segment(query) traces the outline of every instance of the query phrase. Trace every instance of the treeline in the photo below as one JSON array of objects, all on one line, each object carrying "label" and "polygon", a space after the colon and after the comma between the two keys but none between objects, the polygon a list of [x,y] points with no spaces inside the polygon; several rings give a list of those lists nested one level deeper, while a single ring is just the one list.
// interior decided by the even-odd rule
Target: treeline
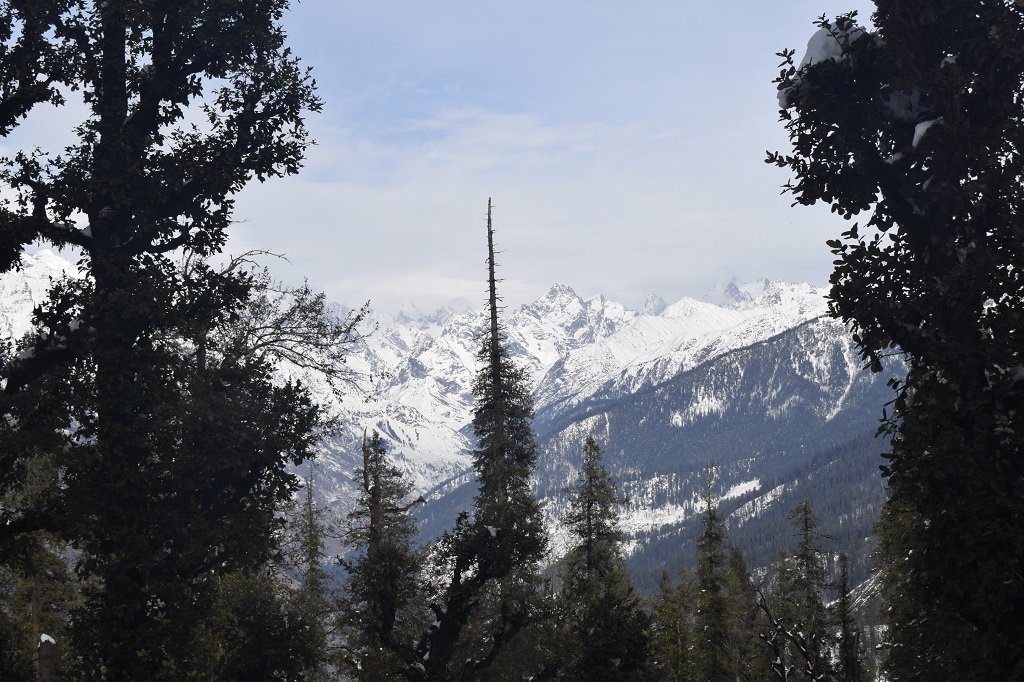
[{"label": "treeline", "polygon": [[[616,510],[621,502],[594,438],[587,438],[579,476],[568,492],[568,510],[561,522],[572,538],[568,552],[528,592],[534,603],[506,654],[478,673],[481,679],[649,680],[875,680],[874,630],[859,624],[844,556],[840,556],[837,580],[829,582],[815,517],[809,503],[801,503],[790,515],[796,545],[781,551],[769,577],[753,578],[742,552],[730,543],[713,494],[713,469],[704,492],[703,529],[699,536],[693,574],[664,572],[657,594],[648,598],[638,594],[626,569]],[[355,558],[344,562],[350,576],[341,588],[336,665],[355,680],[408,679],[410,657],[407,645],[440,623],[432,620],[439,580],[451,563],[443,544],[416,551],[410,548],[416,529],[408,485],[386,455],[384,444],[376,433],[365,442],[359,504],[348,517],[346,538]],[[500,593],[482,594],[481,614],[495,611]],[[465,679],[451,671],[433,679]]]}]

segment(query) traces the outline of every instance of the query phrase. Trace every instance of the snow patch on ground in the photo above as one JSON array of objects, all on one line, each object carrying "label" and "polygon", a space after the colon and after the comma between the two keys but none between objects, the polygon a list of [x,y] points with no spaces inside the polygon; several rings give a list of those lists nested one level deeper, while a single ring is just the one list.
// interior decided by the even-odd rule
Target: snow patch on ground
[{"label": "snow patch on ground", "polygon": [[732,512],[727,518],[730,522],[734,522],[737,527],[741,526],[747,521],[761,514],[771,506],[777,500],[782,496],[786,489],[786,485],[781,485],[774,488],[763,495],[749,501]]},{"label": "snow patch on ground", "polygon": [[749,493],[760,489],[761,485],[760,479],[754,479],[734,485],[727,490],[719,499],[718,501],[739,498]]}]

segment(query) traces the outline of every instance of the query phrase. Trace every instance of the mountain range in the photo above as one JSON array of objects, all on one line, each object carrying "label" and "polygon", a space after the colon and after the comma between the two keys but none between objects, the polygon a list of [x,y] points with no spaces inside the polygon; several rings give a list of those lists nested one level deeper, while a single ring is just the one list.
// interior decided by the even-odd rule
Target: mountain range
[{"label": "mountain range", "polygon": [[[842,550],[851,556],[854,579],[869,574],[872,527],[886,492],[877,470],[885,443],[874,437],[884,404],[893,396],[886,379],[905,371],[897,360],[875,375],[865,369],[843,324],[828,317],[824,291],[805,284],[761,280],[749,283],[729,282],[698,300],[685,298],[670,304],[652,295],[639,312],[600,296],[584,300],[566,285],[555,285],[539,300],[505,313],[506,346],[532,380],[539,451],[535,490],[543,503],[555,558],[567,541],[558,521],[566,507],[566,488],[574,482],[586,435],[595,435],[623,497],[620,512],[631,568],[642,587],[653,588],[662,570],[673,571],[694,562],[694,540],[700,528],[700,500],[709,469],[714,471],[714,489],[732,541],[742,548],[754,568],[768,566],[793,537],[785,516],[800,500],[810,500],[818,515],[822,546],[831,557]],[[347,361],[361,386],[339,400],[316,376],[302,376],[322,402],[340,418],[341,429],[325,443],[315,466],[318,496],[342,517],[354,500],[354,474],[364,430],[378,430],[427,502],[419,508],[424,539],[434,538],[472,501],[472,384],[486,320],[482,312],[442,309],[426,315],[415,311],[371,320]],[[44,297],[49,277],[71,268],[58,255],[42,251],[26,257],[23,270],[0,275],[0,336],[16,338],[28,330],[32,306]]]}]

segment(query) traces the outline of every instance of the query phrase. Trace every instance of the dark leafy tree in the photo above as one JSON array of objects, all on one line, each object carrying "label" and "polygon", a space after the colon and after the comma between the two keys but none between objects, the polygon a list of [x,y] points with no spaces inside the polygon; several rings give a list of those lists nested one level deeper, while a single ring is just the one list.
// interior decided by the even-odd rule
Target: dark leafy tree
[{"label": "dark leafy tree", "polygon": [[649,619],[626,571],[620,545],[622,538],[615,506],[620,502],[612,478],[602,463],[600,449],[593,437],[588,437],[584,446],[583,460],[577,484],[570,489],[569,510],[562,522],[576,541],[566,557],[566,570],[560,595],[570,637],[567,643],[569,652],[562,675],[567,679],[610,680],[649,679]]},{"label": "dark leafy tree", "polygon": [[[76,84],[89,114],[76,129],[79,141],[61,153],[21,152],[3,161],[0,180],[14,196],[0,211],[2,271],[15,266],[21,246],[40,239],[80,250],[82,279],[58,286],[35,316],[35,333],[5,365],[0,446],[0,489],[14,484],[27,459],[41,449],[59,458],[63,487],[45,506],[0,510],[0,546],[27,532],[47,530],[75,543],[86,608],[77,613],[75,632],[80,667],[89,677],[112,679],[178,679],[188,642],[210,603],[204,596],[212,576],[258,565],[271,553],[278,504],[292,495],[297,483],[285,466],[308,458],[317,437],[318,412],[299,385],[278,382],[265,358],[217,355],[197,364],[195,340],[209,339],[244,307],[253,279],[244,273],[222,274],[206,268],[187,273],[172,262],[182,249],[204,258],[221,250],[233,209],[233,195],[247,182],[296,172],[307,142],[303,113],[319,108],[311,79],[286,48],[279,22],[287,1],[174,3],[111,0],[104,2],[18,3],[16,12],[53,11],[41,36],[53,49],[75,48],[62,67]],[[20,77],[8,70],[0,79],[9,84]]]},{"label": "dark leafy tree", "polygon": [[826,203],[847,220],[860,219],[829,245],[837,258],[829,301],[833,314],[850,323],[864,358],[878,371],[885,353],[904,352],[910,369],[905,378],[892,381],[897,393],[885,426],[893,438],[884,469],[890,489],[887,526],[885,582],[891,605],[889,674],[897,679],[1010,679],[1024,675],[1024,540],[1018,530],[1024,517],[1022,437],[1024,424],[1021,340],[1024,293],[1020,207],[1024,198],[1024,131],[1021,96],[1024,80],[1024,6],[1000,0],[919,2],[876,1],[872,33],[857,27],[852,15],[821,21],[812,56],[799,66],[786,51],[779,80],[782,113],[793,148],[791,155],[769,154],[768,160],[794,173],[786,188],[800,204]]},{"label": "dark leafy tree", "polygon": [[36,105],[42,103],[62,104],[64,100],[58,85],[69,85],[77,57],[75,47],[63,25],[64,16],[72,3],[67,0],[35,0],[29,1],[6,0],[0,4],[0,136],[7,136],[30,111]]},{"label": "dark leafy tree", "polygon": [[418,593],[417,581],[422,559],[414,544],[417,528],[411,510],[422,498],[410,501],[411,485],[388,457],[384,442],[375,431],[362,445],[363,465],[356,473],[360,491],[356,505],[348,517],[344,540],[355,553],[353,558],[341,560],[349,575],[342,592],[339,627],[343,641],[342,665],[358,680],[396,679],[411,654],[409,643],[415,635],[411,630],[419,624],[415,619],[417,612],[412,601]]},{"label": "dark leafy tree", "polygon": [[205,595],[209,604],[176,671],[181,679],[207,680],[244,679],[300,680],[314,682],[335,679],[336,673],[332,659],[334,601],[334,589],[324,568],[326,525],[323,511],[315,503],[313,466],[309,468],[302,495],[280,505],[287,524],[276,532],[280,536],[279,551],[263,564],[213,576]]},{"label": "dark leafy tree", "polygon": [[291,682],[327,679],[322,665],[325,652],[317,633],[320,623],[301,602],[301,588],[295,585],[288,574],[286,565],[276,560],[254,569],[244,569],[214,578],[208,594],[210,605],[177,669],[178,678],[211,682],[223,680],[276,680]]},{"label": "dark leafy tree", "polygon": [[[472,422],[477,441],[473,462],[479,485],[472,516],[464,513],[441,541],[444,591],[431,606],[434,621],[416,645],[416,659],[409,670],[410,676],[432,680],[477,678],[489,669],[522,632],[537,622],[543,612],[542,587],[537,568],[547,544],[538,503],[529,484],[536,462],[536,446],[531,424],[533,413],[532,398],[524,371],[513,363],[507,351],[504,331],[500,322],[495,270],[491,205],[489,201],[487,221],[489,284],[489,324],[480,353],[481,368],[474,384],[476,399]],[[473,642],[460,637],[472,618]]]},{"label": "dark leafy tree", "polygon": [[[255,260],[261,256],[274,255],[264,251],[250,251],[234,257],[218,271],[221,276],[244,271],[252,277],[250,295],[245,306],[232,316],[218,332],[224,356],[235,358],[250,357],[271,358],[282,370],[310,375],[323,382],[335,395],[342,396],[345,390],[361,390],[360,381],[371,377],[358,376],[346,363],[353,346],[364,337],[360,329],[369,311],[369,302],[359,309],[346,314],[332,310],[323,293],[312,290],[307,282],[297,288],[274,281],[267,267],[258,268]],[[202,269],[203,265],[188,257],[183,265],[186,271]]]}]

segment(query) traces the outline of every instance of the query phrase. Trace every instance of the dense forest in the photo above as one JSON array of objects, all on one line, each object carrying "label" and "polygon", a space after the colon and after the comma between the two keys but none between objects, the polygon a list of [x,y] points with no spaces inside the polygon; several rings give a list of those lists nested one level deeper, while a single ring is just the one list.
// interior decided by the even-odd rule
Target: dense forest
[{"label": "dense forest", "polygon": [[[1007,680],[1024,678],[1024,457],[1024,367],[1018,329],[1024,309],[1021,145],[1024,141],[1024,8],[1003,0],[877,1],[870,31],[853,14],[821,20],[802,63],[784,50],[778,80],[780,113],[793,149],[766,158],[791,174],[786,189],[798,204],[824,203],[851,224],[835,241],[829,312],[850,325],[864,362],[877,371],[886,355],[901,354],[908,367],[883,415],[887,499],[879,526],[876,577],[854,590],[847,558],[824,553],[815,510],[807,501],[793,508],[776,557],[754,575],[725,532],[713,464],[705,472],[701,530],[687,572],[665,572],[655,594],[643,594],[629,574],[615,511],[621,501],[595,436],[581,441],[582,461],[562,523],[570,532],[569,552],[551,566],[541,508],[531,487],[538,456],[530,388],[510,355],[500,313],[491,206],[487,210],[488,326],[481,329],[473,415],[475,496],[433,544],[416,544],[415,495],[378,433],[364,436],[356,506],[341,520],[316,503],[314,453],[334,424],[305,385],[275,371],[285,361],[317,373],[336,391],[354,390],[343,360],[366,309],[339,320],[316,291],[277,286],[249,255],[222,258],[238,191],[248,183],[297,173],[310,140],[303,119],[322,108],[311,72],[291,53],[280,21],[288,0],[106,0],[0,1],[0,131],[5,137],[38,107],[80,97],[87,112],[74,144],[58,155],[23,149],[0,163],[0,272],[16,269],[25,250],[39,241],[80,253],[79,276],[55,281],[27,336],[0,348],[0,678],[7,680],[417,680],[530,679],[609,680]],[[882,617],[858,606],[877,585]],[[327,556],[331,536],[347,545],[342,559]]]}]

